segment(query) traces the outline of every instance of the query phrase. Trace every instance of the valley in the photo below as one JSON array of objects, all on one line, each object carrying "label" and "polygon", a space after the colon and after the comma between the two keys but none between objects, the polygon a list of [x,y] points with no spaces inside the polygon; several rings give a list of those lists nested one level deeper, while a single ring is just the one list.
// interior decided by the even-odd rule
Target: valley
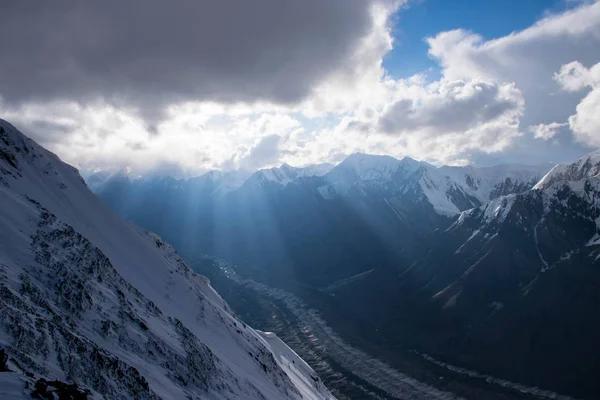
[{"label": "valley", "polygon": [[[471,398],[502,399],[553,399],[568,400],[573,398],[549,391],[510,382],[444,364],[428,356],[406,351],[394,357],[388,357],[387,364],[362,350],[367,348],[383,357],[387,352],[385,343],[374,346],[377,341],[375,334],[370,343],[356,335],[358,324],[352,324],[347,316],[341,317],[330,301],[330,296],[319,296],[319,290],[288,282],[285,289],[275,288],[241,276],[236,266],[210,257],[200,257],[189,264],[193,269],[209,277],[211,282],[241,319],[263,330],[275,332],[315,369],[326,385],[338,399],[448,399]],[[344,332],[345,337],[340,336],[339,332]]]}]

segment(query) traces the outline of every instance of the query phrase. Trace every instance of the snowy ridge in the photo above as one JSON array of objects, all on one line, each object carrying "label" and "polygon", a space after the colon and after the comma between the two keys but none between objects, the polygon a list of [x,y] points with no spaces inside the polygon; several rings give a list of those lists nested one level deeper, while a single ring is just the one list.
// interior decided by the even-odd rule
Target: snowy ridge
[{"label": "snowy ridge", "polygon": [[[588,246],[600,244],[600,194],[600,176],[574,181],[558,181],[547,187],[517,195],[502,196],[487,203],[480,207],[462,212],[456,220],[446,231],[450,231],[469,221],[478,227],[467,241],[468,242],[483,232],[487,232],[486,238],[492,234],[496,235],[513,209],[518,199],[523,203],[531,202],[535,198],[539,198],[543,208],[539,224],[543,222],[546,217],[551,214],[566,218],[593,221],[596,227],[596,233],[588,240]],[[548,268],[548,264],[538,249],[538,253],[542,263]],[[537,244],[537,225],[533,229],[534,239]],[[517,210],[516,217],[520,221],[520,216]]]},{"label": "snowy ridge", "polygon": [[211,193],[211,195],[221,195],[232,191],[242,186],[243,184],[250,175],[246,170],[235,170],[230,172],[214,171],[210,171],[200,177],[188,179],[188,182],[193,182],[194,185],[210,183],[214,185],[214,189]]},{"label": "snowy ridge", "polygon": [[436,168],[426,163],[417,161],[407,157],[401,160],[386,156],[369,155],[356,153],[348,157],[340,164],[324,176],[328,186],[317,188],[323,197],[330,198],[332,192],[342,195],[346,194],[350,188],[354,187],[366,195],[366,188],[379,188],[384,191],[390,191],[389,196],[415,195],[420,196],[432,205],[435,211],[444,215],[454,215],[460,210],[453,202],[450,194],[456,186],[454,182],[438,173]]},{"label": "snowy ridge", "polygon": [[19,364],[20,372],[26,371],[35,377],[75,382],[107,398],[152,399],[158,398],[249,399],[331,399],[331,395],[313,373],[305,377],[311,367],[293,368],[283,359],[290,359],[290,349],[281,342],[270,343],[259,333],[232,316],[227,305],[210,286],[207,279],[191,271],[171,247],[157,236],[119,218],[91,193],[75,169],[65,164],[4,121],[0,120],[0,325],[0,343]]},{"label": "snowy ridge", "polygon": [[476,198],[483,203],[503,195],[521,192],[531,189],[550,169],[551,165],[546,164],[537,166],[531,166],[506,164],[490,167],[476,168],[471,166],[461,167],[448,166],[440,167],[439,171],[456,182],[470,195]]},{"label": "snowy ridge", "polygon": [[273,332],[267,332],[257,331],[264,340],[265,344],[270,350],[280,364],[285,366],[289,374],[294,375],[294,381],[303,382],[303,385],[298,385],[303,398],[318,398],[323,395],[314,387],[315,382],[319,379],[311,367],[290,348]]},{"label": "snowy ridge", "polygon": [[558,164],[547,173],[534,187],[534,189],[539,190],[544,189],[560,181],[576,181],[597,176],[600,174],[600,150],[598,150],[581,158],[572,164]]},{"label": "snowy ridge", "polygon": [[342,168],[355,174],[359,180],[389,180],[398,169],[402,163],[401,161],[389,156],[378,156],[359,153],[355,153],[346,158],[337,168]]},{"label": "snowy ridge", "polygon": [[482,222],[480,223],[487,225],[492,223],[501,224],[505,220],[514,204],[517,195],[508,195],[493,200],[480,207],[465,211],[460,214],[455,224],[460,224],[469,218],[476,218]]},{"label": "snowy ridge", "polygon": [[100,192],[111,179],[126,181],[137,189],[175,192],[209,196],[234,195],[239,192],[255,190],[278,190],[291,183],[302,180],[302,186],[312,189],[325,200],[348,195],[353,188],[364,196],[370,196],[376,192],[388,198],[401,196],[400,202],[419,200],[424,204],[430,204],[436,213],[451,217],[465,210],[476,207],[503,195],[528,191],[550,169],[549,165],[536,166],[506,165],[485,168],[465,167],[438,167],[406,157],[400,160],[387,156],[356,153],[349,156],[336,166],[329,164],[319,164],[298,168],[285,164],[277,168],[263,169],[251,174],[245,171],[239,170],[229,172],[211,171],[201,176],[184,180],[150,175],[133,180],[126,174],[119,174],[99,184],[106,176],[99,174],[90,175],[90,187]]},{"label": "snowy ridge", "polygon": [[[552,209],[558,209],[563,213],[569,212],[572,215],[576,215],[586,219],[591,219],[595,221],[597,231],[593,238],[590,238],[589,245],[597,244],[597,237],[600,236],[600,176],[594,176],[594,177],[577,181],[559,181],[543,190],[545,209],[545,213]],[[572,206],[572,196],[576,197],[580,204],[575,207]]]},{"label": "snowy ridge", "polygon": [[506,164],[490,167],[476,168],[471,166],[463,167],[457,167],[447,166],[436,168],[429,166],[426,178],[422,181],[425,194],[438,213],[452,216],[464,211],[487,203],[502,196],[516,194],[528,191],[549,169],[549,165],[530,166]]},{"label": "snowy ridge", "polygon": [[360,154],[353,154],[324,176],[329,184],[327,188],[319,187],[319,191],[324,198],[330,198],[333,191],[343,196],[351,187],[362,182],[370,182],[370,185],[378,185],[383,190],[391,191],[390,196],[416,196],[429,203],[438,214],[452,217],[461,212],[481,205],[499,196],[527,191],[550,169],[549,165],[536,166],[504,165],[484,168],[466,167],[445,167],[437,168],[425,162],[420,162],[407,157],[401,160],[397,160],[391,157]]},{"label": "snowy ridge", "polygon": [[[452,216],[460,212],[462,208],[458,202],[456,197],[466,198],[467,197],[463,188],[449,177],[441,175],[435,168],[429,166],[428,168],[424,168],[419,183],[422,191],[432,205],[435,211],[443,215]],[[469,201],[468,208],[477,205]]]},{"label": "snowy ridge", "polygon": [[[599,190],[598,184],[600,180],[600,150],[586,156],[571,164],[558,164],[547,173],[532,189],[542,193],[545,214],[558,206],[575,213],[590,210],[597,210],[599,205],[597,194]],[[515,194],[496,198],[477,208],[460,213],[459,217],[454,224],[460,224],[469,218],[479,218],[482,224],[501,223],[505,220],[517,198]],[[567,204],[568,194],[575,196],[587,205],[579,211]],[[538,167],[530,167],[529,172],[535,172]],[[585,217],[593,217],[586,214]]]},{"label": "snowy ridge", "polygon": [[251,175],[244,183],[250,185],[261,186],[268,182],[272,182],[284,186],[291,182],[301,177],[318,176],[325,175],[333,167],[331,164],[323,163],[300,168],[293,167],[288,164],[283,164],[282,166],[274,168],[260,170]]}]

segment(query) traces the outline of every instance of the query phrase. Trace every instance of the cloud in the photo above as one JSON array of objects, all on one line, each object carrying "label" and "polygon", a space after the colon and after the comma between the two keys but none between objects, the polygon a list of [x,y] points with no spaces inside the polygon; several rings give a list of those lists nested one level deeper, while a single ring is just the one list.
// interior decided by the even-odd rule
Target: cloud
[{"label": "cloud", "polygon": [[600,147],[600,63],[594,65],[588,69],[581,62],[574,61],[562,66],[559,72],[555,75],[555,79],[565,91],[580,91],[585,88],[591,88],[591,90],[577,105],[575,114],[571,115],[568,120],[569,125],[575,136],[578,141],[591,146]]},{"label": "cloud", "polygon": [[590,146],[600,147],[600,116],[598,112],[600,109],[600,88],[596,87],[577,105],[576,112],[575,114],[569,117],[569,126],[574,133],[577,140]]},{"label": "cloud", "polygon": [[[99,5],[61,0],[29,9],[25,2],[14,2],[0,14],[0,43],[6,56],[0,64],[0,113],[77,168],[93,170],[129,167],[138,174],[162,164],[179,167],[179,173],[196,175],[210,169],[263,168],[287,162],[293,165],[339,161],[354,151],[409,156],[434,163],[464,164],[470,162],[532,162],[532,147],[537,161],[569,161],[598,145],[599,124],[595,112],[600,104],[594,65],[600,61],[600,3],[585,3],[562,14],[550,15],[524,30],[491,40],[460,28],[427,38],[430,58],[439,63],[441,79],[431,80],[427,71],[410,77],[396,77],[384,68],[383,60],[394,46],[392,21],[404,0],[308,0],[304,3],[263,0],[224,5],[216,2],[179,0],[170,3],[135,0],[124,5],[114,0]],[[560,152],[552,143],[549,138],[561,138]],[[568,126],[553,121],[568,121]]]},{"label": "cloud", "polygon": [[593,86],[595,79],[592,71],[588,70],[584,65],[577,61],[572,62],[562,66],[559,72],[554,75],[554,78],[561,87],[566,91],[575,92],[580,90],[588,86]]},{"label": "cloud", "polygon": [[[563,91],[554,76],[562,65],[576,59],[586,65],[600,61],[600,3],[585,3],[569,11],[547,16],[530,27],[493,40],[486,40],[477,34],[460,29],[441,33],[427,40],[430,56],[440,64],[442,79],[431,82],[425,73],[408,78],[393,79],[385,75],[365,93],[370,101],[361,103],[351,112],[346,113],[334,128],[327,128],[313,136],[315,141],[298,150],[300,154],[320,153],[323,159],[334,161],[344,154],[360,151],[399,156],[408,155],[435,163],[464,164],[475,158],[482,160],[485,155],[495,154],[494,160],[509,159],[513,162],[531,162],[531,158],[523,158],[535,148],[537,160],[566,161],[589,150],[577,144],[589,145],[593,142],[580,140],[578,134],[571,135],[565,125],[557,126],[550,121],[567,121],[585,94]],[[535,135],[524,135],[522,130],[533,127],[547,135],[561,131],[561,152],[557,153],[556,146],[535,140]],[[510,155],[513,151],[521,157],[516,159]],[[593,107],[590,103],[590,119]]]},{"label": "cloud", "polygon": [[385,108],[379,122],[379,128],[384,132],[393,134],[411,132],[423,130],[435,135],[441,135],[455,133],[463,133],[473,128],[501,118],[509,114],[519,116],[523,107],[521,95],[511,84],[499,85],[492,82],[474,81],[447,81],[443,80],[430,85],[413,98],[403,98]]},{"label": "cloud", "polygon": [[[421,75],[407,79],[395,81],[388,91],[388,99],[374,109],[362,110],[342,119],[336,128],[317,137],[318,148],[335,148],[340,152],[346,154],[357,151],[379,154],[389,154],[400,157],[407,155],[435,163],[466,164],[470,152],[495,153],[508,149],[520,135],[519,120],[525,110],[521,93],[510,83],[501,84],[476,79],[451,81],[444,79],[428,83]],[[326,155],[331,162],[338,155],[334,153]]]},{"label": "cloud", "polygon": [[554,120],[565,120],[573,111],[582,96],[572,93],[561,92],[554,78],[555,74],[563,64],[576,60],[585,65],[590,65],[599,61],[600,47],[600,1],[593,4],[586,4],[561,14],[549,15],[528,28],[493,40],[485,40],[477,34],[460,29],[441,33],[428,39],[430,56],[440,62],[445,79],[483,79],[498,82],[512,82],[523,94],[526,105],[526,111],[522,120],[523,125],[528,126]]},{"label": "cloud", "polygon": [[[265,166],[273,166],[279,163],[277,157],[290,153],[284,145],[292,138],[294,143],[303,137],[304,128],[297,119],[287,114],[244,112],[206,105],[195,107],[190,106],[178,108],[174,114],[157,126],[159,135],[149,134],[142,119],[122,109],[106,106],[81,107],[72,103],[48,103],[27,106],[3,116],[24,132],[51,149],[66,161],[83,170],[114,170],[129,167],[134,174],[143,174],[150,170],[155,172],[162,169],[161,165],[179,166],[179,175],[196,175],[214,169],[235,169],[241,167],[253,170]],[[281,151],[270,153],[275,149],[273,137],[281,138]],[[56,134],[48,135],[47,127],[57,130]]]},{"label": "cloud", "polygon": [[249,151],[247,155],[243,157],[240,163],[240,168],[247,170],[255,170],[275,162],[279,161],[280,152],[281,150],[279,146],[282,137],[278,135],[270,135],[265,137],[264,137],[253,147]]},{"label": "cloud", "polygon": [[9,105],[56,100],[73,101],[85,104],[96,101],[136,111],[153,124],[161,120],[168,105],[189,101],[248,102],[266,101],[279,104],[294,104],[307,98],[315,87],[333,75],[356,79],[364,59],[357,51],[362,40],[370,35],[376,22],[373,17],[373,7],[385,8],[390,12],[398,6],[398,0],[319,0],[291,1],[267,0],[225,2],[180,0],[169,1],[151,0],[80,2],[73,0],[59,0],[37,4],[33,7],[25,2],[9,2],[0,12],[0,43],[4,56],[0,66],[0,94]]},{"label": "cloud", "polygon": [[529,131],[533,133],[535,138],[540,139],[548,140],[556,136],[562,127],[568,126],[568,123],[561,123],[554,122],[547,124],[543,124],[533,125],[529,127]]}]

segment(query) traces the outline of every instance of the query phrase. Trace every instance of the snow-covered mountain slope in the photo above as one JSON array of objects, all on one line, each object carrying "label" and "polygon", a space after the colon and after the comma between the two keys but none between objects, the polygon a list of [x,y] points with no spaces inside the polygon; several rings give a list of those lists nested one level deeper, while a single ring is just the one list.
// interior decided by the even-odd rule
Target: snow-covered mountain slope
[{"label": "snow-covered mountain slope", "polygon": [[600,150],[599,150],[581,158],[575,162],[570,164],[558,164],[553,168],[535,185],[534,189],[544,189],[559,181],[575,181],[600,175]]},{"label": "snow-covered mountain slope", "polygon": [[475,207],[479,205],[478,199],[474,197],[461,185],[449,177],[441,174],[439,170],[428,164],[423,163],[417,172],[402,182],[404,193],[410,186],[417,193],[421,193],[437,213],[448,216],[452,216],[463,210]]},{"label": "snow-covered mountain slope", "polygon": [[215,193],[227,193],[236,189],[243,185],[243,184],[250,175],[250,173],[244,170],[235,170],[223,174],[221,178],[217,180],[218,184],[218,187],[215,191]]},{"label": "snow-covered mountain slope", "polygon": [[[551,267],[569,254],[581,248],[600,244],[600,176],[573,181],[562,180],[542,189],[536,189],[517,195],[513,194],[497,198],[482,206],[463,212],[447,230],[449,234],[466,230],[472,232],[468,239],[456,249],[457,253],[464,252],[467,247],[485,247],[482,243],[492,242],[500,233],[510,230],[518,230],[522,233],[530,233],[529,237],[533,241],[537,256],[535,261],[541,263],[543,270]],[[554,244],[540,247],[538,235],[547,235],[546,241]]]},{"label": "snow-covered mountain slope", "polygon": [[325,177],[329,186],[318,188],[322,195],[330,198],[333,193],[344,194],[354,185],[364,186],[361,182],[369,181],[371,186],[375,184],[389,197],[402,197],[411,196],[411,201],[419,198],[432,206],[437,213],[448,216],[456,215],[462,211],[479,206],[499,196],[528,190],[550,169],[550,165],[536,166],[506,165],[486,168],[464,167],[445,167],[437,168],[427,163],[417,161],[407,157],[401,160],[397,160],[391,157],[360,154],[354,154],[330,171]]},{"label": "snow-covered mountain slope", "polygon": [[440,175],[433,166],[407,157],[401,160],[390,157],[356,153],[350,156],[324,176],[326,184],[318,189],[322,196],[329,198],[336,194],[343,196],[352,191],[358,191],[367,197],[376,194],[389,198],[408,195],[412,197],[411,201],[415,198],[421,198],[431,203],[436,211],[445,214],[452,214],[458,211],[446,194],[452,182]]},{"label": "snow-covered mountain slope", "polygon": [[231,314],[227,305],[203,277],[192,272],[172,248],[157,236],[119,218],[91,193],[76,170],[17,131],[12,125],[0,119],[0,344],[10,354],[15,370],[31,381],[41,378],[76,383],[105,398],[153,399],[159,398],[246,399],[328,399],[332,397],[313,371],[283,343],[270,335],[253,330]]},{"label": "snow-covered mountain slope", "polygon": [[322,176],[329,172],[335,165],[328,163],[320,163],[306,166],[298,169],[301,169],[300,175],[305,177],[314,176]]},{"label": "snow-covered mountain slope", "polygon": [[[469,220],[476,219],[470,223],[482,227],[474,235],[479,234],[490,226],[497,230],[501,227],[503,223],[524,198],[532,202],[537,198],[542,206],[541,222],[545,219],[547,215],[552,213],[565,218],[572,218],[577,217],[595,224],[599,233],[600,231],[599,209],[600,205],[600,150],[582,158],[571,164],[558,164],[547,173],[530,191],[524,192],[521,196],[511,195],[498,197],[480,207],[462,212],[459,217],[450,229],[454,229]],[[595,243],[600,236],[594,232],[594,238],[590,237],[589,243]]]},{"label": "snow-covered mountain slope", "polygon": [[[356,153],[349,156],[335,168],[337,173],[343,172],[346,174],[354,174],[356,180],[378,180],[383,181],[391,179],[401,165],[407,166],[412,165],[413,169],[417,167],[417,162],[411,159],[407,158],[401,161],[389,156],[382,156]],[[329,179],[336,181],[334,170],[329,175]]]},{"label": "snow-covered mountain slope", "polygon": [[531,189],[553,166],[548,164],[532,166],[509,164],[495,166],[478,168],[470,166],[462,167],[447,166],[441,167],[438,170],[443,174],[449,177],[459,184],[471,195],[475,197],[482,203],[489,201],[501,196],[516,193],[520,193]]},{"label": "snow-covered mountain slope", "polygon": [[247,178],[244,184],[251,186],[257,186],[259,187],[270,183],[274,183],[285,186],[287,184],[299,178],[314,176],[321,176],[327,173],[333,166],[327,163],[311,165],[306,167],[301,168],[293,167],[286,163],[279,167],[259,170]]}]

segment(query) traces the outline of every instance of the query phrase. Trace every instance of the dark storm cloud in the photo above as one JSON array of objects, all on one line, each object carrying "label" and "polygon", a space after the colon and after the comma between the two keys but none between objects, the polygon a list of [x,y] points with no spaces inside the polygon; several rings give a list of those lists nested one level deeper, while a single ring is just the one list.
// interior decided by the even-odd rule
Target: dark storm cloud
[{"label": "dark storm cloud", "polygon": [[0,94],[8,104],[14,105],[31,100],[63,99],[83,101],[100,99],[118,105],[135,108],[150,120],[160,114],[168,103],[190,100],[243,101],[266,100],[282,103],[296,102],[309,94],[314,85],[347,63],[358,41],[372,26],[369,9],[375,0],[172,0],[115,0],[93,1],[59,0],[53,1],[4,0],[0,6]]},{"label": "dark storm cloud", "polygon": [[71,132],[74,127],[70,124],[50,121],[35,120],[22,123],[19,126],[28,132],[30,137],[42,145],[46,145],[57,141],[67,133]]}]

